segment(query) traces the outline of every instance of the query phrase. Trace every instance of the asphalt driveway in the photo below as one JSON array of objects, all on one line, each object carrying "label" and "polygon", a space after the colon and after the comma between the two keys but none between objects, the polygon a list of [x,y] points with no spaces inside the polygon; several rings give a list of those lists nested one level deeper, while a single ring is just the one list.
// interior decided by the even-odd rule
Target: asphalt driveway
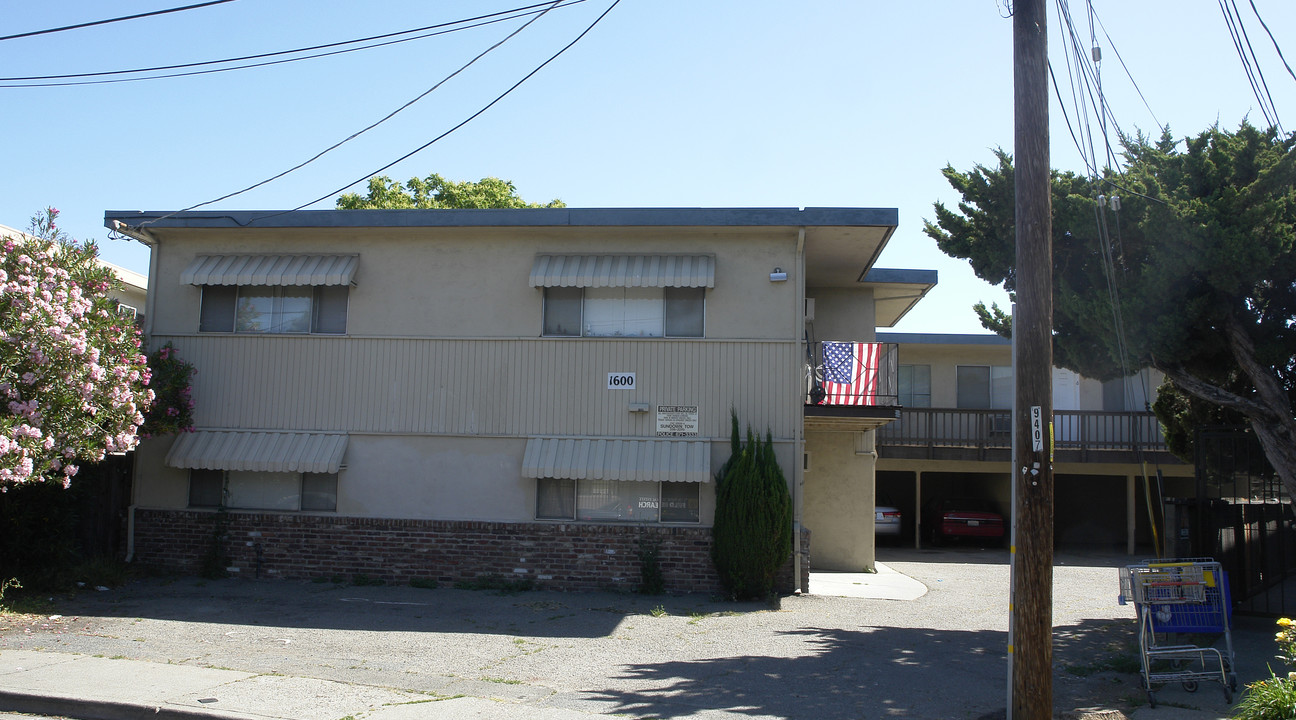
[{"label": "asphalt driveway", "polygon": [[[0,629],[0,648],[148,661],[399,689],[433,697],[470,696],[547,709],[661,718],[976,718],[1001,716],[1006,703],[1009,569],[1005,550],[925,551],[883,548],[878,560],[929,588],[916,599],[886,600],[810,595],[783,598],[777,607],[724,602],[706,597],[529,591],[512,594],[482,589],[392,587],[235,578],[210,582],[190,577],[152,578],[118,589],[55,600],[54,616],[29,626]],[[1054,698],[1057,709],[1107,707],[1142,717],[1224,716],[1229,711],[1216,687],[1189,693],[1174,685],[1157,694],[1169,714],[1148,710],[1136,673],[1137,654],[1133,608],[1117,604],[1119,556],[1058,555],[1055,571]],[[1256,679],[1271,655],[1272,620],[1243,620],[1236,641],[1242,680]]]}]

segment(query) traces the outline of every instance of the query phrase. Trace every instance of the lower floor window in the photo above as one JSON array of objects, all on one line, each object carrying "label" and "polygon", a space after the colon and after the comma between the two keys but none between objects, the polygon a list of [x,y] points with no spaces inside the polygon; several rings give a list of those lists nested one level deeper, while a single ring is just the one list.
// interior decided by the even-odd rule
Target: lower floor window
[{"label": "lower floor window", "polygon": [[228,508],[247,509],[321,511],[336,512],[337,488],[337,473],[295,473],[206,470],[190,470],[189,507],[218,507],[222,505]]},{"label": "lower floor window", "polygon": [[537,482],[536,519],[577,520],[612,522],[665,522],[696,523],[700,521],[700,484],[684,482],[633,482],[629,481],[541,478]]}]

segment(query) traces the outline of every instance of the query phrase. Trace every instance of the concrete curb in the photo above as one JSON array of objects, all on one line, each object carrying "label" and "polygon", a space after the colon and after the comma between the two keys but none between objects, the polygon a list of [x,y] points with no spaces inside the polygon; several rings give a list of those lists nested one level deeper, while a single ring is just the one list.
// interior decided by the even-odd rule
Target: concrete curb
[{"label": "concrete curb", "polygon": [[257,716],[194,708],[103,700],[72,698],[0,689],[0,710],[4,711],[40,715],[53,715],[81,720],[137,720],[143,716],[159,720],[264,720],[264,716]]}]

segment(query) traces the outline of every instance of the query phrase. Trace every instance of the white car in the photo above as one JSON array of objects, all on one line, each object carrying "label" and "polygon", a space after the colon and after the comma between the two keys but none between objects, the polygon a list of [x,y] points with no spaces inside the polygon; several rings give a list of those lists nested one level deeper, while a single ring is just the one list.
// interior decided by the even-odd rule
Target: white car
[{"label": "white car", "polygon": [[885,506],[875,506],[875,535],[894,536],[898,536],[901,531],[901,514],[899,509],[895,507]]}]

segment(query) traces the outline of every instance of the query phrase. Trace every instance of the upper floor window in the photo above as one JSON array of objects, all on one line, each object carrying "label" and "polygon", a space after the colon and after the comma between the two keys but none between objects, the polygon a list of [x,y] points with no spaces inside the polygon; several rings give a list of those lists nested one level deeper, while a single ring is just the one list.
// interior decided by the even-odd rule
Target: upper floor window
[{"label": "upper floor window", "polygon": [[899,402],[902,407],[919,408],[931,408],[931,394],[930,365],[905,365],[901,364],[898,369]]},{"label": "upper floor window", "polygon": [[961,409],[1012,409],[1014,385],[1011,366],[971,366],[961,365],[956,367],[957,397],[957,407]]},{"label": "upper floor window", "polygon": [[205,285],[202,290],[202,300],[199,331],[203,332],[344,334],[346,330],[349,288],[345,286],[285,287]]},{"label": "upper floor window", "polygon": [[344,334],[346,329],[349,289],[358,266],[358,255],[199,255],[182,273],[181,282],[202,287],[199,332]]},{"label": "upper floor window", "polygon": [[714,255],[537,255],[530,276],[530,286],[543,289],[543,335],[563,337],[704,337],[706,288],[714,287]]},{"label": "upper floor window", "polygon": [[544,336],[588,337],[702,337],[704,332],[705,289],[685,287],[649,288],[636,287],[592,288],[550,287],[544,289]]}]

